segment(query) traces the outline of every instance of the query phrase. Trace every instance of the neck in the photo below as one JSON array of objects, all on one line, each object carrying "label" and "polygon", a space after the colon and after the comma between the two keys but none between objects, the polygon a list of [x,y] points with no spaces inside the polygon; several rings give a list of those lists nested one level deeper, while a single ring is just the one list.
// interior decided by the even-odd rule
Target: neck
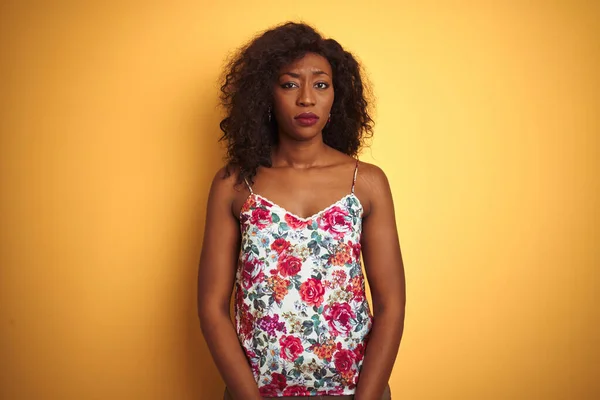
[{"label": "neck", "polygon": [[304,141],[300,141],[294,140],[284,135],[280,135],[278,144],[274,149],[272,153],[272,165],[275,167],[289,167],[301,169],[313,167],[318,165],[328,148],[323,141],[321,134],[310,140]]}]

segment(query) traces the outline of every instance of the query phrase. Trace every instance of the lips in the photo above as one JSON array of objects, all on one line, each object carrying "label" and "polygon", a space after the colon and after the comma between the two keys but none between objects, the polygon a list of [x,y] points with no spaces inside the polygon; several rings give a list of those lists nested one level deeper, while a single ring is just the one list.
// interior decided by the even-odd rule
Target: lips
[{"label": "lips", "polygon": [[318,121],[319,117],[315,114],[310,112],[305,112],[307,113],[302,113],[296,116],[295,119],[300,125],[305,126],[309,126],[313,125]]}]

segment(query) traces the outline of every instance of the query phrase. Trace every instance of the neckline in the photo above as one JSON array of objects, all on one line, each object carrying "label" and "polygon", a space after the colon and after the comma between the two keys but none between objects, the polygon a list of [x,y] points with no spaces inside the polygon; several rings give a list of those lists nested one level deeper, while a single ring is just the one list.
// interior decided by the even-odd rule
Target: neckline
[{"label": "neckline", "polygon": [[[310,216],[306,217],[302,217],[295,214],[291,212],[284,207],[264,196],[253,192],[249,194],[242,207],[242,210],[246,207],[245,206],[249,199],[253,196],[258,197],[267,202],[273,207],[277,208],[285,213],[290,215],[295,218],[303,222],[307,222],[312,220],[320,216],[324,213],[337,206],[341,203],[346,199],[353,196],[358,203],[360,209],[362,210],[363,208],[359,198],[352,192],[345,195],[336,201],[332,203],[328,206],[322,209]],[[242,211],[240,211],[240,219],[241,220]]]}]

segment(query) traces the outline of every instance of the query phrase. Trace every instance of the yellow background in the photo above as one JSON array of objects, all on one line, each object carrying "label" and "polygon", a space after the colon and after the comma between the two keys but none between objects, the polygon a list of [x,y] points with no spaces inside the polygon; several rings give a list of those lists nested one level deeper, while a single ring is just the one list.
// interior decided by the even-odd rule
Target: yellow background
[{"label": "yellow background", "polygon": [[219,399],[223,386],[200,333],[195,306],[196,278],[209,180],[221,163],[217,80],[227,53],[268,27],[289,19],[307,21],[357,54],[366,67],[377,97],[376,136],[361,158],[384,168],[391,181],[406,269],[408,297],[405,335],[391,380],[394,399],[600,399],[600,328],[599,317],[600,161],[600,3],[593,1],[426,2],[228,1],[230,2],[2,2],[0,9],[0,164],[1,168],[0,237],[0,399]]}]

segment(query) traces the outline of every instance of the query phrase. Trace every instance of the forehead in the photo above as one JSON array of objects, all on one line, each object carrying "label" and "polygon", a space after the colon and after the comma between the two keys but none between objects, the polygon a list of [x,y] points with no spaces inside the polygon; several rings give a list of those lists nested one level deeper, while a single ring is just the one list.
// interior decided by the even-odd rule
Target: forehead
[{"label": "forehead", "polygon": [[280,73],[290,72],[307,73],[312,71],[319,70],[325,72],[331,76],[332,70],[330,64],[326,58],[318,54],[314,53],[308,53],[299,59],[282,68]]}]

